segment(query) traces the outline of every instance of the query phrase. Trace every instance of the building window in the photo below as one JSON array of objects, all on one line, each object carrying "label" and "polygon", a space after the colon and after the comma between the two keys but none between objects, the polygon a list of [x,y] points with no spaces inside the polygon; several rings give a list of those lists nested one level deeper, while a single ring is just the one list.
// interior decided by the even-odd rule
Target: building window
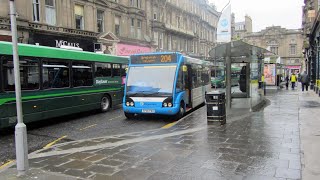
[{"label": "building window", "polygon": [[179,29],[180,27],[180,16],[176,16],[176,23],[178,24],[176,24]]},{"label": "building window", "polygon": [[76,25],[76,29],[78,29],[83,30],[84,28],[84,7],[80,5],[75,5],[75,15]]},{"label": "building window", "polygon": [[170,50],[171,52],[172,48],[172,37],[170,34],[168,37],[168,50]]},{"label": "building window", "polygon": [[136,7],[141,9],[141,0],[136,0]]},{"label": "building window", "polygon": [[290,45],[290,55],[295,55],[296,53],[296,45]]},{"label": "building window", "polygon": [[40,21],[40,10],[39,6],[40,8],[40,4],[39,1],[41,0],[33,0],[33,21],[37,22]]},{"label": "building window", "polygon": [[56,19],[55,4],[55,0],[45,0],[45,6],[46,18],[46,22],[50,25],[55,25],[56,23]]},{"label": "building window", "polygon": [[120,21],[121,17],[120,16],[116,16],[115,19],[115,35],[120,36]]},{"label": "building window", "polygon": [[131,18],[131,26],[130,27],[131,37],[135,37],[135,24],[134,26],[135,22],[134,18]]},{"label": "building window", "polygon": [[158,45],[158,32],[154,32],[153,37],[155,46],[156,45]]},{"label": "building window", "polygon": [[137,22],[137,38],[140,39],[141,39],[142,33],[141,31],[142,27],[142,22],[143,21],[139,20]]},{"label": "building window", "polygon": [[97,10],[97,28],[98,32],[103,32],[104,30],[104,12],[100,10]]},{"label": "building window", "polygon": [[272,52],[275,54],[278,54],[278,47],[271,47],[270,50]]},{"label": "building window", "polygon": [[153,10],[153,20],[157,20],[158,19],[157,14],[157,7],[154,7]]},{"label": "building window", "polygon": [[135,5],[134,1],[135,2],[134,0],[130,0],[130,6],[134,7],[134,3]]},{"label": "building window", "polygon": [[160,33],[159,38],[159,42],[158,47],[161,49],[163,49],[163,33]]}]

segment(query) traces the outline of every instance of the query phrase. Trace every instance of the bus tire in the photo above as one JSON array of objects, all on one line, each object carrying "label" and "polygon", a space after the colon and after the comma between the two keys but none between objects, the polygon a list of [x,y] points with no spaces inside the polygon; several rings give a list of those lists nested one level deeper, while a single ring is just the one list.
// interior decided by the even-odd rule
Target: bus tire
[{"label": "bus tire", "polygon": [[130,113],[128,113],[124,112],[126,118],[129,119],[133,119],[135,115],[136,114]]},{"label": "bus tire", "polygon": [[100,108],[101,112],[105,112],[109,111],[111,106],[111,102],[109,96],[105,95],[101,98]]},{"label": "bus tire", "polygon": [[178,120],[183,117],[185,113],[185,109],[183,101],[182,103],[181,101],[178,113],[173,117],[175,118],[173,119]]}]

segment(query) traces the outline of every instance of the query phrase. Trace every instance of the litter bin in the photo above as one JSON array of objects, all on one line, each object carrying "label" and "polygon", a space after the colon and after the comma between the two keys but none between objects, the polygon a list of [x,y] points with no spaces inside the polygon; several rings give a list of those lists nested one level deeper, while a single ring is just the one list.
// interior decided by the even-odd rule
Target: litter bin
[{"label": "litter bin", "polygon": [[207,121],[210,122],[220,122],[221,124],[222,125],[226,123],[226,117],[225,98],[225,94],[224,92],[220,92],[214,91],[206,94],[206,98],[207,114]]}]

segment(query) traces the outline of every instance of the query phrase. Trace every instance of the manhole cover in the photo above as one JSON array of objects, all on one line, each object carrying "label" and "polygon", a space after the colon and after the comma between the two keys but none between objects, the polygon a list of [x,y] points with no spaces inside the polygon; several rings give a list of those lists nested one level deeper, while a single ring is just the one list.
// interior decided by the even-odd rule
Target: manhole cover
[{"label": "manhole cover", "polygon": [[304,107],[305,107],[309,108],[320,107],[320,103],[316,101],[303,101],[301,105]]}]

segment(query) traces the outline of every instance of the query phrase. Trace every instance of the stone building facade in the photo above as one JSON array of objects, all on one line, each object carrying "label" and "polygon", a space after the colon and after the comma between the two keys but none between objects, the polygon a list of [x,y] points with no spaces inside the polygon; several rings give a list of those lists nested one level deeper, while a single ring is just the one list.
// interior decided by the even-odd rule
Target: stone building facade
[{"label": "stone building facade", "polygon": [[282,62],[286,67],[288,69],[292,71],[297,71],[301,72],[304,66],[303,49],[303,39],[302,30],[298,29],[286,29],[279,26],[271,26],[261,31],[248,34],[244,37],[244,41],[248,42],[250,44],[267,49],[281,57]]},{"label": "stone building facade", "polygon": [[246,15],[245,17],[245,21],[239,22],[235,22],[234,27],[234,32],[232,34],[232,39],[235,40],[243,39],[246,35],[251,33],[253,32],[252,29],[252,20],[250,16]]},{"label": "stone building facade", "polygon": [[[81,48],[86,51],[101,51],[105,53],[117,55],[126,56],[137,53],[156,51],[177,51],[195,55],[201,57],[207,57],[208,51],[215,41],[216,28],[218,13],[210,6],[206,0],[32,0],[28,1],[15,1],[18,15],[17,21],[18,29],[18,41],[22,43],[37,44],[46,46],[59,47],[62,45],[67,45]],[[0,0],[1,7],[6,7],[0,9],[0,40],[11,41],[9,9],[9,0]]]},{"label": "stone building facade", "polygon": [[309,76],[310,74],[310,80],[311,88],[315,90],[319,95],[320,97],[320,22],[320,13],[319,8],[320,6],[319,1],[315,0],[304,0],[303,15],[302,20],[302,24],[304,39],[304,54],[306,65],[306,71],[307,69]]}]

